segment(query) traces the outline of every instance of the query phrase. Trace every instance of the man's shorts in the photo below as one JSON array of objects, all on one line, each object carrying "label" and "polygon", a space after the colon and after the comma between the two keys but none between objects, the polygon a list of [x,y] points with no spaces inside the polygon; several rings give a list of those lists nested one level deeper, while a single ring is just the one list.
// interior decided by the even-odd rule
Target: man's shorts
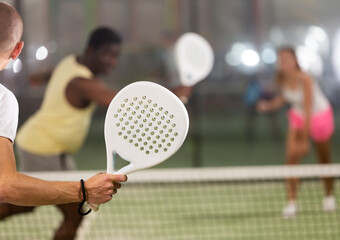
[{"label": "man's shorts", "polygon": [[76,170],[76,165],[73,157],[69,154],[48,155],[48,156],[31,153],[24,150],[18,146],[16,146],[18,157],[19,171],[59,171]]}]

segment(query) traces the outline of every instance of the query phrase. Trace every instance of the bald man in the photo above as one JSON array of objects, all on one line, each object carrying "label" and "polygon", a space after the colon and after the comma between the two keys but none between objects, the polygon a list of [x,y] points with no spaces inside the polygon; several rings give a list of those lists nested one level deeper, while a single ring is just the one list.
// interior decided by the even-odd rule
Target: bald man
[{"label": "bald man", "polygon": [[[81,182],[53,182],[40,180],[17,172],[13,148],[13,143],[16,135],[16,131],[18,120],[18,104],[16,98],[10,91],[0,84],[0,202],[7,202],[17,205],[28,206],[32,206],[69,203],[74,202],[81,202],[86,197],[87,201],[96,204],[101,204],[111,200],[113,194],[115,194],[120,187],[120,182],[125,182],[127,178],[123,175],[98,174],[88,179],[84,185],[86,196],[83,196]],[[0,70],[3,70],[11,59],[16,59],[20,53],[24,45],[21,39],[23,29],[23,25],[21,17],[13,7],[6,3],[0,1]]]},{"label": "bald man", "polygon": [[21,37],[23,30],[23,24],[20,16],[14,8],[9,5],[5,3],[0,2],[0,70],[4,69],[10,60],[12,58],[16,58],[20,53],[23,46],[23,42],[19,41]]}]

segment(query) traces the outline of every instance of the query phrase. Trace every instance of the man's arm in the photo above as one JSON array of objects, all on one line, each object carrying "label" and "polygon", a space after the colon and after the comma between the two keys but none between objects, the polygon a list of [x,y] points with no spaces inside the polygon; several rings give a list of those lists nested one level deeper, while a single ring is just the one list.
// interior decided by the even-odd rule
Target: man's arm
[{"label": "man's arm", "polygon": [[68,85],[66,91],[66,95],[68,100],[72,105],[76,107],[81,108],[84,103],[94,102],[101,106],[108,107],[110,103],[113,98],[118,92],[111,89],[103,82],[95,78],[91,79],[79,78],[74,78]]},{"label": "man's arm", "polygon": [[[33,206],[55,204],[60,204],[72,202],[78,202],[82,201],[82,197],[80,187],[80,182],[53,182],[40,180],[17,172],[12,142],[8,139],[0,136],[0,202],[8,202],[16,205]],[[120,175],[98,174],[84,182],[87,193],[87,198],[88,202],[99,204],[104,203],[110,200],[120,186],[118,182],[122,182],[126,181],[126,176]]]},{"label": "man's arm", "polygon": [[285,101],[282,95],[278,95],[271,100],[262,100],[258,102],[256,107],[259,112],[268,112],[277,110],[279,108],[285,104]]},{"label": "man's arm", "polygon": [[194,88],[190,86],[186,86],[182,85],[170,90],[185,104],[188,102],[190,97],[191,97],[193,89]]}]

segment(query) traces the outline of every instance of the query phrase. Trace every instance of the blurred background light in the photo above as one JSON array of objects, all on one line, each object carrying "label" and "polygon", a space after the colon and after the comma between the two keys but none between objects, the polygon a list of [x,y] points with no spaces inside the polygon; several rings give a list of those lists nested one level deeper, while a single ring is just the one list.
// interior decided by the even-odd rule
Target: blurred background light
[{"label": "blurred background light", "polygon": [[225,59],[226,63],[232,66],[237,66],[242,63],[241,62],[240,55],[236,53],[231,51],[226,54]]},{"label": "blurred background light", "polygon": [[[225,62],[230,65],[232,66],[241,67],[243,64],[243,67],[254,67],[258,65],[260,61],[260,59],[259,55],[256,51],[251,48],[251,44],[247,43],[235,42],[232,46],[230,51],[226,54],[225,58]],[[240,69],[243,70],[245,69]]]},{"label": "blurred background light", "polygon": [[315,49],[306,47],[304,46],[299,46],[297,49],[297,55],[299,63],[302,69],[307,72],[315,76],[319,77],[322,75],[323,71],[323,63],[321,58],[319,54]]},{"label": "blurred background light", "polygon": [[38,60],[42,60],[46,59],[46,58],[48,55],[48,51],[46,47],[42,46],[38,48],[36,52],[36,59]]},{"label": "blurred background light", "polygon": [[269,37],[272,43],[277,46],[282,45],[285,40],[285,38],[282,30],[278,27],[272,27],[270,30]]},{"label": "blurred background light", "polygon": [[10,60],[6,67],[4,68],[7,69],[11,69],[13,66],[14,62],[11,58]]},{"label": "blurred background light", "polygon": [[57,43],[55,42],[57,41],[50,41],[47,45],[46,47],[49,54],[54,53],[57,51],[58,47]]},{"label": "blurred background light", "polygon": [[329,53],[329,38],[326,32],[323,28],[316,26],[311,26],[307,29],[307,33],[304,40],[304,45],[307,47],[319,52],[320,54],[325,55]]},{"label": "blurred background light", "polygon": [[247,48],[246,44],[240,42],[236,42],[236,43],[232,45],[231,51],[237,54],[241,54],[240,55],[246,50],[247,50]]},{"label": "blurred background light", "polygon": [[332,63],[337,80],[340,82],[340,28],[336,33],[333,42],[334,46],[333,48]]},{"label": "blurred background light", "polygon": [[267,64],[271,64],[275,63],[277,58],[276,53],[272,48],[266,48],[262,51],[261,55],[262,61]]},{"label": "blurred background light", "polygon": [[237,42],[233,44],[230,51],[226,54],[225,58],[225,62],[228,64],[232,66],[238,66],[242,63],[241,58],[242,53],[246,50],[247,47],[242,43],[241,42]]},{"label": "blurred background light", "polygon": [[15,73],[19,73],[22,69],[22,63],[20,59],[18,58],[14,61],[13,66],[13,72]]},{"label": "blurred background light", "polygon": [[248,67],[254,67],[258,65],[260,61],[259,55],[258,54],[255,50],[249,49],[247,49],[242,53],[241,58],[243,64]]}]

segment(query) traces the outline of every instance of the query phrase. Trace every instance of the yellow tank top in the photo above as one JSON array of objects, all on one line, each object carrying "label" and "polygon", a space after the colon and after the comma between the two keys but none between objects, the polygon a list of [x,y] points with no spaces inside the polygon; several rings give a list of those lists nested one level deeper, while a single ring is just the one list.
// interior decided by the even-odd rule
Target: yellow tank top
[{"label": "yellow tank top", "polygon": [[35,154],[46,155],[52,155],[64,153],[74,153],[80,148],[88,133],[92,115],[96,105],[92,103],[87,108],[81,109],[75,108],[67,101],[65,92],[67,86],[71,80],[77,77],[87,78],[88,79],[93,77],[92,72],[86,67],[78,63],[75,56],[71,55],[63,59],[58,65],[54,71],[48,84],[42,104],[39,110],[32,116],[28,120],[19,130],[17,135],[16,142],[22,149]]}]

